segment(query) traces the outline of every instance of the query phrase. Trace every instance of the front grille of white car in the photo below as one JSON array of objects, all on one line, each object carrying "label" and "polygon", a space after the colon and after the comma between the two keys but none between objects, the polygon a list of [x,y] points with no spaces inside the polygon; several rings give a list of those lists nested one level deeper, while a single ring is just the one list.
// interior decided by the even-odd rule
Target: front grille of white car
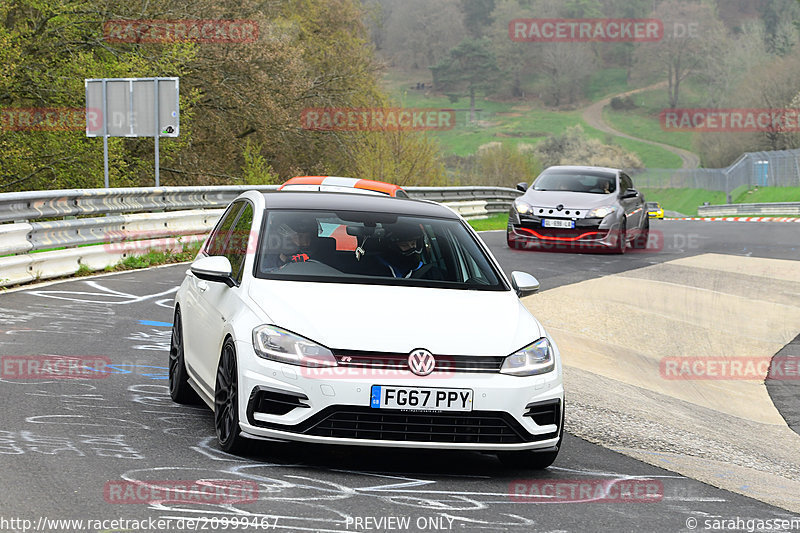
[{"label": "front grille of white car", "polygon": [[340,407],[329,414],[304,433],[318,436],[344,438],[379,440],[453,443],[508,444],[525,442],[532,439],[528,433],[514,422],[510,415],[497,412],[471,412],[454,414],[448,413],[378,412],[372,408]]},{"label": "front grille of white car", "polygon": [[[344,350],[333,350],[339,366],[343,367],[402,371],[409,370],[408,362],[409,354],[405,353],[385,353]],[[434,355],[436,363],[434,372],[449,373],[498,373],[506,357],[498,356],[466,356]]]}]

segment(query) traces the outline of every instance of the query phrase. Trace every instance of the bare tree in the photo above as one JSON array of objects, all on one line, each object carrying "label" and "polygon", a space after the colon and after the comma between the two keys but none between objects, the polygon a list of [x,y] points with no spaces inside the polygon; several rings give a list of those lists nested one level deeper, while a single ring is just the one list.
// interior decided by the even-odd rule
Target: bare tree
[{"label": "bare tree", "polygon": [[448,51],[459,43],[464,37],[463,17],[459,9],[458,0],[437,0],[433,3],[429,0],[383,0],[384,9],[389,15],[384,22],[385,36],[382,42],[384,56],[396,66],[407,68],[417,68],[424,69],[435,64],[447,55]]},{"label": "bare tree", "polygon": [[584,89],[595,68],[595,57],[590,48],[583,43],[545,43],[541,46],[540,57],[540,68],[547,81],[545,88],[545,101],[550,104],[556,106],[573,103],[583,96]]},{"label": "bare tree", "polygon": [[738,35],[724,38],[721,53],[717,56],[716,61],[709,61],[700,76],[707,88],[707,100],[709,107],[720,107],[726,99],[730,98],[732,92],[752,68],[771,62],[774,58],[767,49],[765,29],[762,21],[752,20],[741,25]]},{"label": "bare tree", "polygon": [[664,38],[659,42],[640,43],[635,53],[636,72],[640,77],[660,75],[667,77],[668,93],[668,105],[671,109],[679,106],[681,84],[690,76],[704,72],[720,55],[724,43],[725,29],[709,5],[675,0],[667,0],[656,7],[653,17],[663,21],[665,32]]}]

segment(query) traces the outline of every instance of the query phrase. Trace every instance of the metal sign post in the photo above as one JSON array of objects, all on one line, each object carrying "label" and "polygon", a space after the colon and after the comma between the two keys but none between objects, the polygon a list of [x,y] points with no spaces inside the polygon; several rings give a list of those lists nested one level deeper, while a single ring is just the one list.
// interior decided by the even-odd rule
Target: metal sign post
[{"label": "metal sign post", "polygon": [[109,189],[108,137],[153,137],[155,146],[155,185],[160,187],[160,137],[179,137],[179,78],[130,78],[108,79],[85,79],[86,101],[86,137],[102,136],[104,140],[104,186]]}]

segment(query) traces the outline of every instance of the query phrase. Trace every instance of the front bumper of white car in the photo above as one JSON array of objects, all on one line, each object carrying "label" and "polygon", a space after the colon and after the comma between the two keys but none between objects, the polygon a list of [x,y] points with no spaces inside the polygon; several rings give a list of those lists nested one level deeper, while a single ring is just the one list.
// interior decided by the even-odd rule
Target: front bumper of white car
[{"label": "front bumper of white car", "polygon": [[[548,374],[520,377],[485,370],[435,372],[424,378],[405,371],[376,367],[335,367],[322,369],[306,368],[264,359],[255,355],[251,344],[238,341],[239,367],[239,419],[243,434],[247,437],[319,443],[394,447],[508,451],[550,449],[557,445],[563,426],[564,394],[559,364]],[[472,410],[463,412],[403,410],[370,407],[372,386],[472,390]]]}]

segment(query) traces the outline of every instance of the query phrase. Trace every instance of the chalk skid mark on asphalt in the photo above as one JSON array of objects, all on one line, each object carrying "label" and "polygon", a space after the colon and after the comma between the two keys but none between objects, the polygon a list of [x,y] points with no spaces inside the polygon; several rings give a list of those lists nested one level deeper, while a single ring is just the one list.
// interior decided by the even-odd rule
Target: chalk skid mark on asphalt
[{"label": "chalk skid mark on asphalt", "polygon": [[[29,303],[24,309],[16,309],[0,308],[0,319],[7,327],[24,323],[25,327],[9,329],[6,334],[11,335],[19,333],[23,334],[38,333],[51,334],[55,333],[72,335],[101,334],[114,327],[113,321],[109,320],[115,313],[112,307],[104,304],[98,306],[96,301],[90,305],[84,302],[69,302],[63,301],[56,306],[39,303]],[[34,321],[44,322],[44,326],[31,326]]]},{"label": "chalk skid mark on asphalt", "polygon": [[108,417],[100,417],[92,415],[39,415],[28,417],[24,420],[28,423],[37,424],[45,424],[64,425],[86,427],[101,427],[106,428],[111,427],[116,429],[123,428],[142,430],[148,430],[151,428],[144,424],[120,418]]},{"label": "chalk skid mark on asphalt", "polygon": [[[432,515],[450,520],[496,527],[529,526],[534,524],[534,520],[501,512],[496,520],[486,520],[452,514],[450,512],[483,510],[487,507],[480,502],[464,497],[450,498],[446,491],[442,491],[443,498],[439,500],[412,498],[402,495],[396,502],[387,494],[370,494],[372,487],[353,487],[330,481],[278,472],[276,478],[246,471],[252,469],[288,468],[292,466],[264,463],[233,466],[225,469],[209,470],[202,468],[163,467],[129,470],[120,477],[126,481],[134,484],[147,486],[155,480],[170,478],[212,480],[244,479],[254,481],[258,484],[258,501],[281,502],[284,511],[289,504],[331,513],[336,516],[310,517],[305,512],[301,515],[285,514],[278,515],[253,512],[233,504],[222,504],[201,510],[195,506],[188,508],[171,505],[167,502],[151,502],[150,510],[178,512],[190,515],[218,515],[225,514],[238,516],[278,518],[279,529],[323,531],[341,531],[341,529],[320,529],[307,524],[322,522],[328,525],[347,527],[349,514],[336,510],[321,502],[339,501],[360,496],[372,496],[390,504],[395,503],[427,511]],[[410,479],[394,475],[370,474],[371,479],[376,476],[415,483],[430,484],[436,481]],[[178,515],[173,518],[187,518],[187,515]],[[300,494],[284,494],[294,491]]]},{"label": "chalk skid mark on asphalt", "polygon": [[0,431],[0,455],[23,455],[29,452],[46,455],[69,455],[79,457],[109,457],[121,459],[144,459],[145,457],[125,442],[125,435],[115,434],[92,435],[80,434],[71,438],[60,436],[52,436],[26,430],[18,431]]},{"label": "chalk skid mark on asphalt", "polygon": [[156,301],[155,304],[158,306],[166,308],[172,310],[174,305],[174,300],[171,298],[164,298],[166,299],[161,299]]},{"label": "chalk skid mark on asphalt", "polygon": [[[157,293],[145,295],[139,295],[118,291],[105,286],[99,282],[93,281],[87,281],[83,283],[96,290],[94,292],[82,291],[36,290],[26,292],[26,294],[43,297],[76,302],[100,304],[120,305],[124,305],[142,302],[151,299],[160,297],[177,292],[179,287],[176,286],[164,291]],[[98,298],[96,299],[89,299],[90,296]]]},{"label": "chalk skid mark on asphalt", "polygon": [[143,344],[132,345],[132,349],[139,350],[169,351],[171,344],[171,329],[157,329],[153,328],[147,332],[135,332],[124,338],[127,340],[143,342]]}]

